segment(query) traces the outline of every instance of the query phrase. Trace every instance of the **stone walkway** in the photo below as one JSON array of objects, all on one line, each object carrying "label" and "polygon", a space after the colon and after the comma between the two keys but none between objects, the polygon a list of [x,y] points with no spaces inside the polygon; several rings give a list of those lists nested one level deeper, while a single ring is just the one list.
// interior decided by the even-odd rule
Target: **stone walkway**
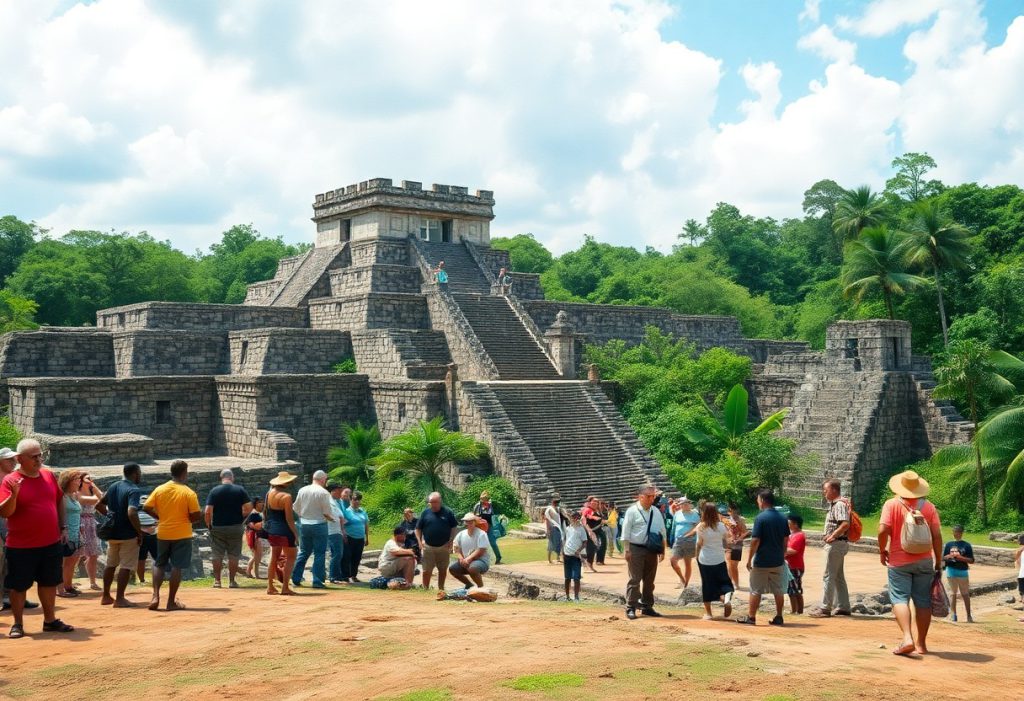
[{"label": "stone walkway", "polygon": [[[851,551],[846,558],[846,575],[851,595],[875,595],[886,588],[886,573],[875,554]],[[607,558],[604,566],[597,566],[598,573],[584,572],[582,583],[585,589],[596,586],[605,592],[624,593],[627,578],[625,562],[621,557]],[[811,606],[821,601],[822,592],[821,579],[823,556],[821,549],[808,547],[805,560],[807,568],[804,578],[804,593],[806,606]],[[562,579],[562,566],[540,561],[501,567],[502,570],[553,580]],[[1011,568],[984,565],[972,566],[971,587],[1013,579],[1017,573]],[[661,599],[676,599],[681,590],[675,587],[679,582],[667,559],[659,566],[655,588],[656,596]],[[700,603],[700,575],[694,561],[689,602]],[[741,599],[746,601],[748,576],[742,562],[740,567]]]}]

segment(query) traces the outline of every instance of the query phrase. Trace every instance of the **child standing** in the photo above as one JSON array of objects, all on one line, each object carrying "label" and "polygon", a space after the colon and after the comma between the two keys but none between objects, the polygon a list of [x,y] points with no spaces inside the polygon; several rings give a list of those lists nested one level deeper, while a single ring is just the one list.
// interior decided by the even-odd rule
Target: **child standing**
[{"label": "child standing", "polygon": [[581,512],[573,511],[570,515],[570,522],[564,529],[563,564],[566,600],[570,600],[570,582],[574,588],[574,598],[575,602],[580,602],[580,590],[582,570],[582,559],[581,554],[585,550],[588,539],[588,533],[581,523]]},{"label": "child standing", "polygon": [[971,606],[969,576],[969,566],[974,563],[974,556],[972,546],[967,542],[963,540],[964,529],[962,525],[955,525],[952,530],[953,540],[945,544],[943,552],[943,559],[947,580],[951,594],[951,609],[950,618],[952,622],[957,622],[957,603],[958,595],[962,598],[967,616],[967,623],[974,623],[971,611]]},{"label": "child standing", "polygon": [[788,590],[792,614],[802,614],[804,607],[802,584],[802,577],[805,571],[804,554],[806,546],[806,536],[802,529],[803,518],[797,514],[790,514],[787,519],[790,535],[786,547],[786,554],[785,559],[791,574]]}]

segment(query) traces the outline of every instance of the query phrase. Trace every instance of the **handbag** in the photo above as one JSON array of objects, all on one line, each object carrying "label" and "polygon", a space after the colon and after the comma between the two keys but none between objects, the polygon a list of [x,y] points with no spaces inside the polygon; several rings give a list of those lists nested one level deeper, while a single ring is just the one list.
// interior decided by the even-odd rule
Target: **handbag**
[{"label": "handbag", "polygon": [[650,532],[653,520],[654,508],[652,505],[650,515],[648,521],[644,547],[652,552],[661,553],[664,551],[664,546],[663,535],[661,532],[655,533]]},{"label": "handbag", "polygon": [[931,608],[933,618],[944,618],[949,615],[950,607],[950,603],[949,598],[942,581],[942,573],[940,571],[935,574],[932,585],[931,592]]},{"label": "handbag", "polygon": [[95,518],[96,522],[96,532],[98,537],[106,542],[114,536],[114,517],[111,515],[103,516],[97,513]]}]

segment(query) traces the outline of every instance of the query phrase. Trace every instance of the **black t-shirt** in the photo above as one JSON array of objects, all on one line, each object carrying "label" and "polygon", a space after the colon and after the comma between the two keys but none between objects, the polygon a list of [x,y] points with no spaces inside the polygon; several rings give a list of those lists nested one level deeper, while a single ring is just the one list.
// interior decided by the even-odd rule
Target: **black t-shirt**
[{"label": "black t-shirt", "polygon": [[215,527],[237,525],[241,525],[243,521],[242,506],[252,501],[245,489],[239,485],[231,484],[222,484],[213,488],[208,494],[206,505],[213,507],[213,512],[211,525]]},{"label": "black t-shirt", "polygon": [[955,549],[962,556],[972,559],[974,558],[973,549],[970,543],[961,540],[959,541],[951,541],[945,544],[943,552],[944,563],[945,567],[949,569],[965,571],[969,569],[969,563],[956,560],[946,560],[945,558]]},{"label": "black t-shirt", "polygon": [[439,512],[434,512],[429,506],[422,512],[418,520],[419,527],[422,532],[425,543],[430,546],[435,547],[446,546],[451,538],[451,530],[457,526],[458,522],[454,514],[449,508],[442,506]]},{"label": "black t-shirt", "polygon": [[113,532],[111,536],[111,540],[126,540],[134,538],[138,535],[128,516],[128,506],[133,506],[141,512],[140,501],[140,487],[129,480],[122,479],[111,486],[105,494],[105,502],[108,508],[108,513],[113,519]]},{"label": "black t-shirt", "polygon": [[789,534],[787,519],[772,507],[760,512],[754,521],[752,532],[752,538],[759,538],[760,542],[752,563],[756,567],[766,568],[781,567],[784,562],[786,545]]},{"label": "black t-shirt", "polygon": [[259,530],[263,527],[258,524],[262,524],[263,518],[262,514],[257,511],[252,511],[246,518],[244,522],[246,526],[247,525],[253,525],[255,530]]},{"label": "black t-shirt", "polygon": [[406,539],[405,546],[407,548],[418,548],[418,542],[416,538],[415,531],[418,526],[419,521],[415,518],[410,521],[406,521],[404,518],[395,526],[404,530]]}]

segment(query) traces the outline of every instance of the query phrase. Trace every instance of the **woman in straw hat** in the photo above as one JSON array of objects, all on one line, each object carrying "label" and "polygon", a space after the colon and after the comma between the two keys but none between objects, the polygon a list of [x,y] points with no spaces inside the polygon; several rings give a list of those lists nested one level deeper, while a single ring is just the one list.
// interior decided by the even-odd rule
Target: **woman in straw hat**
[{"label": "woman in straw hat", "polygon": [[[891,477],[888,488],[896,495],[885,503],[881,512],[878,539],[881,563],[888,567],[888,588],[894,614],[903,637],[893,651],[895,655],[927,654],[926,638],[931,622],[931,589],[936,573],[941,571],[943,546],[938,513],[934,505],[925,499],[930,490],[928,483],[915,472],[909,470]],[[914,524],[918,527],[926,525],[931,537],[930,550],[927,544],[903,547],[904,527],[906,523],[912,532]],[[911,618],[910,602],[915,609],[916,643]]]},{"label": "woman in straw hat", "polygon": [[278,593],[274,583],[276,578],[281,580],[281,595],[291,595],[295,593],[290,589],[288,576],[279,576],[279,572],[288,573],[292,571],[297,555],[298,534],[293,515],[293,497],[288,491],[297,476],[281,470],[276,477],[270,480],[270,489],[266,497],[264,527],[271,550],[270,563],[268,569],[268,581],[267,594],[273,595]]}]

